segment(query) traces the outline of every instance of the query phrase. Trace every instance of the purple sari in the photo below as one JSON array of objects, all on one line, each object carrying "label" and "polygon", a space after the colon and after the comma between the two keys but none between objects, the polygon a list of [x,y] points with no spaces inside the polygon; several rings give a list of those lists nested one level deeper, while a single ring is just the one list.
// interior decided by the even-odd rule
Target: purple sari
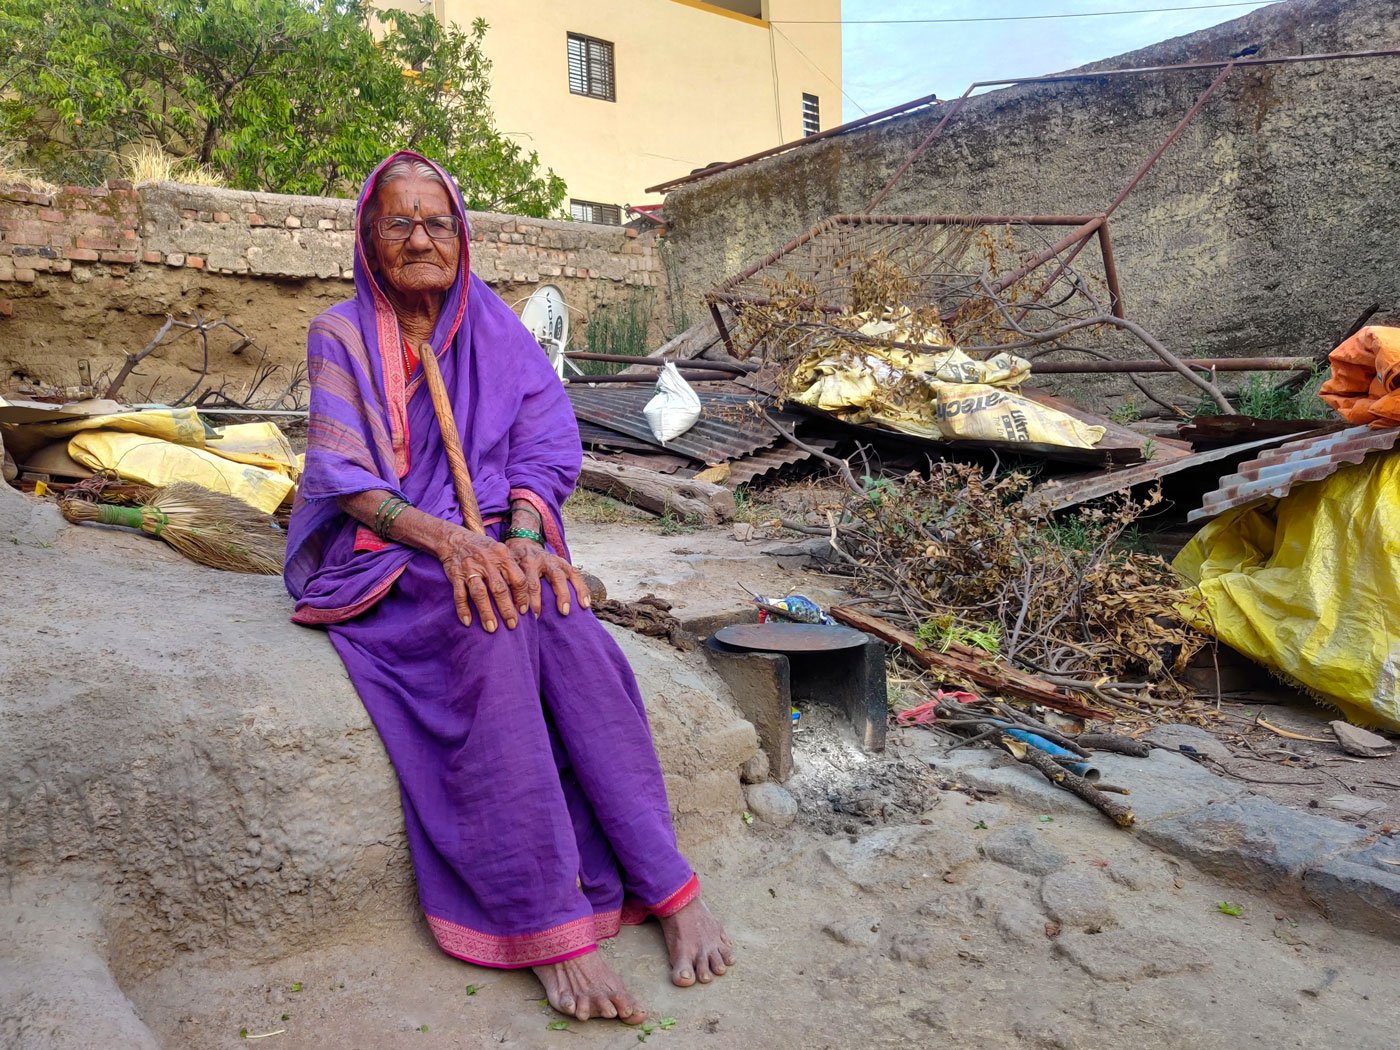
[{"label": "purple sari", "polygon": [[[325,626],[396,767],[422,908],[442,950],[487,967],[522,967],[560,961],[593,950],[623,922],[673,914],[699,894],[698,881],[677,849],[662,777],[637,684],[619,648],[591,612],[574,603],[568,618],[557,614],[546,581],[542,615],[493,634],[460,624],[443,567],[431,554],[381,539],[340,510],[336,498],[382,488],[451,523],[463,520],[421,367],[407,374],[398,322],[367,262],[358,227],[381,172],[387,160],[368,178],[358,203],[354,299],[331,308],[311,323],[307,362],[312,390],[306,462],[288,532],[285,582],[296,602],[294,622]],[[527,499],[542,513],[550,548],[567,558],[560,509],[574,485],[582,457],[577,427],[566,395],[541,349],[506,305],[469,268],[466,211],[450,177],[443,173],[463,228],[460,270],[432,336],[482,509],[497,539],[511,499]]]}]

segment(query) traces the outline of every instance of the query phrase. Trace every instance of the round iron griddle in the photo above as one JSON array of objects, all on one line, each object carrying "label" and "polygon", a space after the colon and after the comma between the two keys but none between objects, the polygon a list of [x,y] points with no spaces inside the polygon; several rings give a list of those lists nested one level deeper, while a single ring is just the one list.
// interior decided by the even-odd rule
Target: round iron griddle
[{"label": "round iron griddle", "polygon": [[789,622],[769,622],[761,624],[744,624],[728,626],[716,631],[713,637],[717,642],[735,648],[764,652],[790,653],[823,652],[857,648],[866,645],[867,636],[862,632],[844,626],[795,623]]}]

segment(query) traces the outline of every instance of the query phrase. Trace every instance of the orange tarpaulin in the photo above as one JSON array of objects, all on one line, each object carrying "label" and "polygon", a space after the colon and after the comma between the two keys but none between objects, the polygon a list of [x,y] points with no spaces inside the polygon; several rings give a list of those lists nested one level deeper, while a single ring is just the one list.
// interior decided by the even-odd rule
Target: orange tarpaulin
[{"label": "orange tarpaulin", "polygon": [[1331,375],[1319,390],[1319,396],[1353,425],[1400,426],[1400,327],[1367,326],[1346,340],[1330,353]]}]

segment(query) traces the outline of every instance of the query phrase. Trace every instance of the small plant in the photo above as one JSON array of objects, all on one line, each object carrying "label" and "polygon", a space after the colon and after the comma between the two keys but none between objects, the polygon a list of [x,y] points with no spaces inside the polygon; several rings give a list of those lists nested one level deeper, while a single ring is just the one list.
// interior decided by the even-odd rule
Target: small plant
[{"label": "small plant", "polygon": [[954,644],[975,648],[995,655],[1001,652],[1002,635],[1000,626],[996,623],[966,624],[958,622],[950,613],[924,622],[918,627],[917,636],[923,647],[945,652]]},{"label": "small plant", "polygon": [[475,996],[479,990],[477,986],[473,984],[468,984],[465,989],[465,993],[468,997]]},{"label": "small plant", "polygon": [[673,507],[668,506],[658,520],[657,524],[661,535],[672,535],[690,533],[700,527],[701,523],[694,515],[678,515]]},{"label": "small plant", "polygon": [[1110,412],[1109,417],[1112,421],[1121,425],[1127,425],[1138,421],[1142,418],[1140,405],[1133,399],[1117,406]]},{"label": "small plant", "polygon": [[547,1026],[547,1030],[552,1031],[569,1031],[569,1025],[567,1021],[562,1020],[558,1020],[549,1023]]},{"label": "small plant", "polygon": [[1243,910],[1241,906],[1224,901],[1219,901],[1216,906],[1218,911],[1223,914],[1234,917],[1239,917],[1243,915]]},{"label": "small plant", "polygon": [[676,1026],[678,1022],[675,1018],[669,1017],[662,1017],[658,1023],[659,1027],[664,1031],[668,1031]]},{"label": "small plant", "polygon": [[[1237,410],[1241,415],[1259,419],[1289,420],[1296,419],[1323,419],[1331,417],[1331,410],[1316,394],[1329,373],[1326,369],[1315,369],[1304,384],[1296,389],[1284,388],[1273,374],[1252,373],[1233,401]],[[1193,416],[1215,416],[1220,414],[1219,408],[1207,397],[1202,396],[1189,410]]]},{"label": "small plant", "polygon": [[[650,335],[655,296],[650,288],[630,289],[625,298],[619,302],[595,307],[584,329],[587,352],[594,353],[633,356],[646,356],[652,347]],[[586,374],[609,374],[619,372],[627,365],[604,362],[582,361],[576,362]]]}]

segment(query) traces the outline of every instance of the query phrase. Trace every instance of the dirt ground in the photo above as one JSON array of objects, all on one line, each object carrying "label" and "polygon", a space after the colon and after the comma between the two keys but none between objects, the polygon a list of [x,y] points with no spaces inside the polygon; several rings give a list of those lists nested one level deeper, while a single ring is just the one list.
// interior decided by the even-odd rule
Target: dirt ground
[{"label": "dirt ground", "polygon": [[[710,988],[675,989],[665,980],[664,949],[656,926],[629,929],[604,951],[649,1009],[655,1028],[643,1033],[609,1022],[559,1024],[529,975],[478,969],[441,956],[421,928],[300,957],[248,962],[198,955],[125,991],[165,1046],[236,1047],[266,1036],[266,1045],[314,1049],[414,1047],[629,1047],[641,1041],[668,1047],[854,1048],[858,1047],[1217,1048],[1259,1045],[1390,1048],[1400,1013],[1391,993],[1400,946],[1332,927],[1309,908],[1235,891],[1167,859],[1092,814],[1039,814],[1014,805],[976,801],[931,780],[919,815],[902,812],[852,835],[812,818],[784,830],[736,821],[732,837],[692,857],[741,954],[736,968]],[[846,773],[824,783],[838,792],[868,776],[858,766],[904,762],[913,755],[907,731],[895,731],[890,756],[871,760],[822,732],[798,736],[798,785],[837,751]]]},{"label": "dirt ground", "polygon": [[[976,800],[930,756],[927,731],[891,729],[888,751],[877,757],[861,752],[845,727],[819,710],[804,710],[795,739],[795,774],[787,785],[802,806],[797,822],[786,829],[736,817],[731,832],[692,854],[709,902],[735,937],[738,965],[711,988],[670,987],[658,927],[631,929],[603,949],[651,1012],[652,1028],[640,1031],[609,1022],[566,1023],[541,1003],[539,986],[529,974],[472,968],[438,953],[421,922],[351,926],[332,948],[273,958],[242,958],[211,950],[180,952],[175,964],[121,986],[142,1020],[167,1048],[261,1046],[329,1050],[413,1047],[629,1047],[641,1042],[677,1048],[1031,1047],[1064,1050],[1083,1048],[1393,1047],[1400,1014],[1392,993],[1400,945],[1328,924],[1308,903],[1244,893],[1172,860],[1088,810],[1041,812],[1012,800]],[[571,531],[575,557],[625,600],[656,592],[687,619],[743,608],[741,585],[772,595],[798,588],[825,603],[837,595],[830,580],[807,575],[763,552],[776,541],[736,541],[733,529],[683,530],[578,523]],[[1334,764],[1338,775],[1381,776],[1380,767]],[[1264,717],[1283,727],[1288,708],[1272,707]],[[1323,774],[1305,769],[1288,779],[1319,779]]]}]

